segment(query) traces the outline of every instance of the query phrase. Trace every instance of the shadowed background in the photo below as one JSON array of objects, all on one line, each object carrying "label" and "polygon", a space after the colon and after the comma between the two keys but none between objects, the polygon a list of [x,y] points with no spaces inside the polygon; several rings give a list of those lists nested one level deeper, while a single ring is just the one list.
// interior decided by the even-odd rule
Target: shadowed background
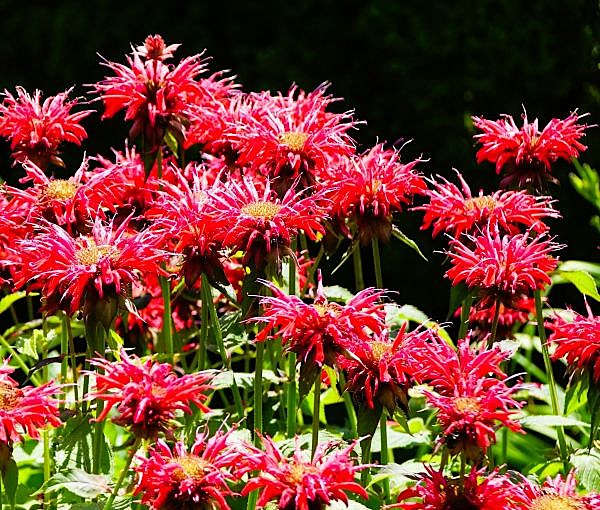
[{"label": "shadowed background", "polygon": [[[342,110],[355,109],[357,119],[367,121],[355,135],[362,151],[380,140],[398,144],[412,140],[403,150],[404,161],[420,157],[429,160],[419,167],[425,175],[440,173],[454,180],[451,168],[459,168],[476,193],[481,186],[489,193],[499,181],[491,165],[476,166],[470,115],[475,114],[495,119],[504,112],[518,119],[525,105],[530,119],[538,117],[542,126],[553,117],[564,117],[575,109],[590,113],[587,123],[599,123],[600,85],[598,72],[600,24],[598,2],[579,0],[568,2],[553,0],[525,2],[518,0],[435,2],[374,0],[358,1],[251,2],[236,0],[225,2],[165,2],[160,5],[108,0],[83,3],[79,1],[25,2],[0,0],[0,90],[21,85],[30,91],[38,87],[48,96],[75,86],[75,94],[86,95],[84,84],[99,81],[106,75],[98,55],[122,63],[131,43],[138,44],[149,34],[160,33],[168,43],[183,43],[176,54],[179,58],[205,50],[212,58],[210,70],[231,69],[245,91],[286,91],[292,82],[309,91],[325,81],[332,82],[329,93],[345,99],[336,106]],[[399,291],[398,301],[414,304],[436,319],[446,319],[450,284],[442,278],[445,239],[430,240],[430,231],[419,231],[422,212],[407,212],[401,218],[400,227],[421,246],[428,263],[395,240],[382,251],[385,287]],[[561,252],[561,259],[598,260],[599,234],[588,224],[594,210],[574,192],[568,180],[569,165],[556,164],[555,172],[562,185],[549,188],[568,223],[554,221],[553,230],[559,241],[569,246]],[[121,149],[128,129],[121,116],[101,123],[98,115],[89,116],[83,123],[91,137],[83,143],[88,155],[110,154],[110,147]],[[580,159],[600,168],[600,128],[590,130],[584,142],[591,147]],[[2,142],[1,177],[15,183],[19,171],[10,167],[7,144]],[[552,304],[563,307],[566,301],[582,304],[576,292],[564,288],[552,298]],[[66,160],[73,172],[81,159],[81,149],[65,147]],[[350,262],[332,279],[352,287]],[[333,267],[342,255],[337,253],[327,267]],[[369,265],[369,250],[365,250],[364,261]],[[372,275],[367,274],[367,284],[373,284]]]}]

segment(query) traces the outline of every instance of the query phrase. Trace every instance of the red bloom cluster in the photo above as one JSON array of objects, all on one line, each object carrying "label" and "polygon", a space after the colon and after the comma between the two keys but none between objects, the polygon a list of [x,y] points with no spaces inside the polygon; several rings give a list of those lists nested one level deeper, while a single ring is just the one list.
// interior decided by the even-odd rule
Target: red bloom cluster
[{"label": "red bloom cluster", "polygon": [[537,119],[530,123],[524,113],[523,118],[523,126],[519,129],[511,115],[504,115],[499,121],[492,121],[479,117],[473,117],[475,127],[482,132],[474,136],[482,146],[477,153],[477,163],[488,161],[495,164],[497,173],[504,171],[506,175],[500,184],[508,186],[514,183],[519,187],[531,186],[540,187],[546,180],[555,181],[551,173],[551,164],[559,159],[570,160],[587,148],[579,140],[584,136],[587,125],[577,123],[582,116],[573,111],[565,120],[553,118],[540,132]]},{"label": "red bloom cluster", "polygon": [[33,95],[29,95],[22,87],[17,87],[17,93],[16,97],[5,89],[4,98],[0,106],[0,136],[10,139],[13,160],[17,162],[24,162],[28,159],[44,170],[50,163],[60,166],[65,166],[60,157],[59,147],[64,142],[80,145],[83,139],[87,138],[87,134],[80,122],[93,111],[85,110],[74,113],[70,111],[77,105],[77,101],[67,99],[71,89],[53,96],[49,97],[42,102],[42,93],[37,89]]},{"label": "red bloom cluster", "polygon": [[208,385],[213,373],[199,372],[179,376],[172,365],[168,363],[158,363],[150,359],[144,361],[134,355],[130,356],[123,350],[119,361],[110,362],[102,358],[93,359],[91,363],[99,369],[96,375],[96,390],[86,395],[88,400],[97,399],[105,401],[107,405],[96,419],[100,421],[105,419],[112,408],[116,406],[119,414],[113,421],[122,426],[128,427],[137,437],[155,439],[161,433],[172,435],[171,425],[178,411],[191,413],[191,403],[204,412],[209,410],[204,404],[208,397],[205,392],[212,388]]},{"label": "red bloom cluster", "polygon": [[233,494],[227,483],[237,480],[240,463],[243,459],[241,451],[230,444],[231,430],[227,432],[219,431],[209,437],[207,431],[197,434],[195,442],[188,451],[183,442],[177,442],[172,450],[163,440],[158,439],[156,445],[150,448],[148,458],[142,458],[140,463],[135,469],[140,476],[133,494],[142,494],[141,502],[148,505],[155,510],[166,510],[184,508],[230,510],[225,497]]},{"label": "red bloom cluster", "polygon": [[23,440],[23,435],[27,434],[34,439],[40,439],[39,429],[49,425],[53,427],[59,427],[62,423],[59,417],[58,400],[53,397],[62,390],[53,382],[48,382],[38,387],[28,386],[20,388],[18,383],[10,375],[16,370],[8,364],[8,360],[3,360],[0,370],[0,442],[10,446]]},{"label": "red bloom cluster", "polygon": [[338,445],[334,442],[319,443],[312,459],[307,458],[307,452],[296,442],[293,458],[286,458],[269,436],[261,436],[263,451],[253,448],[251,465],[246,469],[257,469],[261,471],[258,475],[249,479],[242,491],[243,496],[256,489],[261,489],[257,505],[261,508],[271,501],[276,500],[279,510],[312,510],[319,509],[333,501],[338,500],[348,503],[347,492],[354,493],[368,499],[368,494],[362,486],[355,481],[355,473],[368,466],[356,465],[350,455],[355,443],[342,450],[334,448]]}]

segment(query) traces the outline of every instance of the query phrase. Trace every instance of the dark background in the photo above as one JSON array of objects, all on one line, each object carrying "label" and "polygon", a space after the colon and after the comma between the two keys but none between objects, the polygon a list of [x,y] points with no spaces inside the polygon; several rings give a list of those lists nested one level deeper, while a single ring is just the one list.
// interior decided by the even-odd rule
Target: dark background
[{"label": "dark background", "polygon": [[[356,118],[368,121],[355,136],[363,150],[379,141],[394,142],[412,140],[403,151],[406,161],[420,156],[429,160],[420,167],[426,175],[438,173],[451,177],[451,168],[461,169],[475,192],[481,187],[491,192],[499,181],[491,165],[476,166],[470,115],[475,114],[495,119],[503,112],[519,118],[524,104],[531,119],[538,117],[542,126],[553,117],[564,117],[574,109],[591,114],[587,123],[600,123],[599,59],[600,19],[597,1],[525,1],[517,0],[433,2],[376,0],[354,1],[253,2],[236,0],[225,2],[164,2],[90,1],[30,2],[0,1],[0,89],[21,85],[30,91],[38,87],[48,96],[74,86],[77,94],[86,95],[84,84],[101,80],[106,72],[98,55],[123,63],[131,43],[140,44],[147,34],[161,33],[168,43],[183,43],[176,56],[180,58],[207,49],[212,70],[231,69],[246,91],[285,91],[293,82],[308,91],[325,81],[331,81],[330,93],[345,100],[337,107],[356,110]],[[399,292],[399,301],[414,304],[438,320],[446,319],[450,284],[442,278],[444,255],[434,252],[445,248],[444,238],[431,242],[430,231],[419,231],[422,213],[409,211],[401,219],[401,228],[418,242],[430,263],[425,262],[397,241],[383,248],[385,286]],[[568,180],[569,166],[558,164],[554,170],[562,185],[550,188],[566,220],[552,224],[559,241],[568,245],[561,253],[561,259],[598,260],[599,235],[588,223],[594,210],[574,192]],[[121,150],[128,127],[119,119],[100,122],[98,114],[83,121],[91,137],[83,145],[88,154],[110,154],[110,146]],[[600,128],[589,131],[586,141],[590,148],[581,159],[599,168]],[[11,182],[19,172],[10,166],[6,144],[0,143],[4,156],[0,176]],[[554,306],[564,306],[565,301],[583,302],[575,292],[561,291],[552,298]],[[77,148],[64,151],[73,171],[82,157]],[[331,280],[350,280],[351,263]],[[369,265],[369,251],[365,249],[364,258]]]}]

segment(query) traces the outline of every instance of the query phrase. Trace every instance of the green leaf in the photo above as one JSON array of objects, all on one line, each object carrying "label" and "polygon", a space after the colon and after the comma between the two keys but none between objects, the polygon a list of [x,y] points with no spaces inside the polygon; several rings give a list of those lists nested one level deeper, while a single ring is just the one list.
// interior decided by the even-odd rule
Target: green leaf
[{"label": "green leaf", "polygon": [[354,500],[348,500],[347,504],[339,500],[334,500],[326,507],[330,510],[371,510],[370,508]]},{"label": "green leaf", "polygon": [[600,451],[593,449],[588,452],[587,450],[580,450],[571,455],[570,461],[577,471],[577,477],[581,484],[589,491],[600,491]]},{"label": "green leaf", "polygon": [[175,156],[178,156],[178,142],[176,138],[172,132],[168,130],[167,131],[163,140],[167,145],[168,147]]},{"label": "green leaf", "polygon": [[324,293],[329,301],[335,301],[343,303],[346,303],[355,296],[347,289],[340,286],[334,285],[336,286],[328,286],[323,288]]},{"label": "green leaf", "polygon": [[0,300],[0,314],[4,313],[4,312],[10,308],[12,304],[26,296],[26,291],[19,291],[5,296]]},{"label": "green leaf", "polygon": [[11,508],[14,508],[15,502],[15,498],[18,486],[19,470],[15,460],[11,457],[8,461],[5,467],[5,470],[3,474],[3,488],[5,491]]},{"label": "green leaf", "polygon": [[124,341],[122,337],[118,333],[111,328],[107,337],[107,342],[110,349],[114,351],[119,351],[123,345]]},{"label": "green leaf", "polygon": [[[571,283],[584,295],[591,297],[597,301],[600,301],[600,295],[598,292],[595,280],[590,273],[583,271],[563,271],[561,270],[557,272],[558,276]],[[554,283],[561,283],[559,279]]]},{"label": "green leaf", "polygon": [[392,230],[392,235],[414,250],[426,261],[429,261],[423,254],[420,250],[417,244],[403,233],[397,226],[393,225]]},{"label": "green leaf", "polygon": [[[428,445],[431,441],[431,435],[429,431],[425,430],[412,434],[396,430],[392,427],[388,427],[388,449],[402,448],[406,448],[423,445]],[[371,447],[371,452],[381,452],[380,433],[379,428],[373,435]]]},{"label": "green leaf", "polygon": [[[234,371],[221,371],[211,380],[211,385],[217,389],[233,387],[233,381]],[[249,373],[239,372],[235,371],[235,382],[239,388],[248,389],[253,388],[255,373]],[[282,378],[278,376],[271,370],[263,370],[262,379],[269,383],[278,384],[282,382]]]},{"label": "green leaf", "polygon": [[466,284],[463,282],[461,282],[456,285],[453,285],[450,291],[450,295],[448,317],[447,315],[446,320],[450,320],[458,308],[461,307],[463,302],[468,295],[470,291]]},{"label": "green leaf", "polygon": [[520,421],[521,425],[528,428],[547,427],[588,427],[591,426],[587,423],[576,419],[563,416],[553,415],[532,415],[522,418]]},{"label": "green leaf", "polygon": [[65,489],[79,497],[88,498],[94,498],[104,494],[110,494],[111,490],[106,476],[88,473],[78,468],[75,468],[64,473],[57,473],[49,480],[45,490],[48,492],[55,492],[62,489]]}]

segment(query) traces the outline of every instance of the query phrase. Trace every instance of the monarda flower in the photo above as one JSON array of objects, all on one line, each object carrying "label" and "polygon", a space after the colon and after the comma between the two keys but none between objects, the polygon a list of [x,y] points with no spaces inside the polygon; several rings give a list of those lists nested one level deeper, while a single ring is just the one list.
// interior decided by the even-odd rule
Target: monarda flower
[{"label": "monarda flower", "polygon": [[388,243],[392,233],[393,215],[402,211],[403,206],[411,203],[414,195],[424,193],[426,188],[425,180],[413,169],[421,160],[416,160],[405,164],[400,162],[399,152],[393,149],[384,149],[383,144],[379,144],[360,156],[341,159],[337,165],[332,165],[326,176],[324,186],[332,190],[329,196],[332,206],[332,217],[339,219],[343,226],[346,220],[349,225],[344,229],[349,236],[356,236],[362,245],[368,245],[374,237]]},{"label": "monarda flower", "polygon": [[[500,302],[498,315],[496,337],[499,338],[514,338],[513,331],[517,324],[524,324],[528,321],[530,316],[535,312],[535,301],[533,297],[523,295],[514,297],[510,307]],[[493,326],[496,309],[496,302],[489,307],[482,307],[480,302],[470,308],[469,321],[472,336],[476,337],[482,340],[486,339],[491,333]],[[460,316],[461,310],[460,308],[456,311],[455,316]]]},{"label": "monarda flower", "polygon": [[577,483],[574,470],[571,470],[565,478],[559,473],[555,478],[548,477],[541,486],[522,476],[521,475],[516,493],[518,497],[519,509],[536,510],[595,510],[600,508],[600,494],[596,492],[591,492],[584,495],[579,493],[577,489]]},{"label": "monarda flower", "polygon": [[430,180],[432,187],[424,192],[430,200],[428,204],[413,209],[425,211],[422,229],[433,227],[432,237],[436,237],[440,232],[445,232],[455,238],[460,238],[462,234],[477,235],[489,225],[490,230],[506,234],[517,234],[530,229],[538,233],[546,232],[548,228],[543,219],[560,217],[559,213],[552,206],[553,200],[549,197],[531,195],[524,191],[497,191],[489,195],[484,195],[482,190],[474,198],[468,185],[460,173],[456,172],[460,183],[460,187],[438,175],[438,181]]},{"label": "monarda flower", "polygon": [[180,45],[180,44],[167,45],[161,35],[156,34],[147,36],[143,44],[134,48],[134,53],[146,60],[166,60],[173,57],[175,52]]},{"label": "monarda flower", "polygon": [[196,510],[230,510],[224,497],[233,495],[227,483],[237,481],[237,468],[242,460],[240,450],[231,445],[231,430],[227,432],[220,431],[209,436],[207,432],[199,433],[189,451],[183,442],[177,442],[172,450],[162,439],[158,439],[155,446],[149,448],[149,458],[142,458],[140,464],[134,470],[140,475],[133,494],[142,494],[141,502],[156,510],[177,510],[181,509]]},{"label": "monarda flower", "polygon": [[353,343],[363,341],[369,341],[372,334],[382,334],[385,327],[385,311],[381,301],[384,291],[369,288],[359,292],[344,305],[328,301],[324,293],[320,276],[315,298],[313,304],[307,304],[295,295],[288,295],[271,283],[264,282],[274,295],[261,298],[263,309],[262,315],[251,320],[267,325],[256,336],[256,341],[264,341],[268,338],[280,338],[284,347],[289,351],[296,353],[301,366],[301,378],[306,378],[309,386],[314,381],[323,365],[334,366],[337,356]]},{"label": "monarda flower", "polygon": [[390,339],[387,330],[383,330],[382,334],[374,335],[369,340],[357,339],[348,343],[345,355],[340,355],[336,364],[345,371],[347,383],[346,388],[360,405],[366,403],[369,408],[373,409],[376,403],[386,408],[391,415],[399,405],[406,406],[408,402],[407,392],[412,382],[409,352],[414,335],[427,338],[432,334],[429,330],[407,332],[405,326],[399,330],[395,339]]},{"label": "monarda flower", "polygon": [[252,96],[260,105],[245,113],[241,110],[237,122],[230,127],[227,137],[239,155],[237,165],[248,166],[265,173],[270,179],[277,177],[276,184],[278,193],[281,197],[291,185],[303,189],[313,186],[319,175],[324,172],[327,166],[341,157],[351,155],[354,151],[354,142],[347,132],[357,124],[352,119],[351,112],[335,113],[327,111],[328,106],[336,100],[325,94],[326,84],[307,94],[293,86],[287,96],[272,96],[266,93]]},{"label": "monarda flower", "polygon": [[441,443],[445,444],[453,455],[464,451],[467,457],[477,463],[495,441],[497,428],[505,426],[514,431],[521,431],[521,427],[515,415],[522,404],[513,399],[513,394],[522,388],[521,383],[509,387],[506,383],[506,376],[499,365],[508,358],[508,353],[502,351],[498,348],[476,350],[469,346],[468,338],[461,340],[457,352],[443,340],[433,337],[433,341],[423,342],[412,346],[410,353],[412,359],[413,375],[417,381],[426,383],[434,389],[422,389],[429,405],[437,409],[437,418],[442,428]]},{"label": "monarda flower", "polygon": [[118,414],[113,420],[118,425],[129,428],[136,437],[147,439],[155,439],[161,432],[172,436],[171,428],[178,412],[192,413],[191,403],[204,412],[209,411],[204,403],[208,398],[205,393],[212,388],[208,383],[213,378],[213,373],[201,372],[179,375],[171,364],[155,362],[151,359],[143,360],[134,355],[130,356],[123,349],[119,361],[111,362],[101,358],[92,359],[91,363],[99,369],[95,374],[97,388],[86,396],[88,400],[99,399],[107,404],[96,420],[101,421],[105,419],[112,408],[116,407]]},{"label": "monarda flower", "polygon": [[504,115],[498,121],[492,121],[479,117],[473,117],[474,126],[481,132],[474,137],[481,146],[476,155],[478,163],[488,161],[495,164],[497,173],[505,172],[501,185],[507,187],[513,184],[520,188],[525,187],[541,188],[546,181],[556,181],[551,172],[553,163],[559,159],[570,161],[587,148],[579,141],[585,134],[585,130],[590,126],[577,123],[582,116],[573,111],[565,120],[553,118],[540,132],[537,119],[530,123],[524,113],[523,118],[523,126],[519,129],[511,115]]},{"label": "monarda flower", "polygon": [[188,103],[192,103],[203,92],[196,78],[206,70],[200,55],[187,57],[174,67],[166,65],[161,59],[149,58],[145,60],[141,57],[141,52],[135,51],[132,56],[127,56],[127,65],[108,61],[103,63],[115,74],[92,86],[99,95],[105,106],[104,119],[113,117],[119,111],[125,109],[125,120],[134,121],[128,136],[133,140],[142,135],[149,150],[156,150],[167,132],[171,133],[181,144],[183,140],[187,119],[185,112]]},{"label": "monarda flower", "polygon": [[366,499],[368,495],[364,488],[355,481],[355,473],[369,466],[356,465],[350,454],[356,444],[352,444],[344,449],[333,449],[338,445],[334,442],[320,443],[311,461],[308,452],[301,449],[297,441],[292,458],[287,458],[268,436],[261,436],[263,451],[253,448],[247,470],[256,469],[261,472],[247,481],[242,491],[243,496],[256,489],[260,489],[257,507],[262,508],[275,499],[280,510],[322,510],[332,501],[340,500],[347,504],[348,500],[347,492],[354,493]]},{"label": "monarda flower", "polygon": [[232,181],[211,193],[212,198],[205,210],[213,222],[225,231],[222,242],[224,248],[228,248],[233,252],[241,250],[245,253],[242,262],[246,267],[252,264],[255,269],[262,270],[270,263],[279,265],[281,257],[290,254],[290,241],[302,230],[310,240],[315,240],[319,234],[324,234],[323,222],[325,214],[322,195],[315,194],[302,198],[291,187],[281,199],[277,197],[268,180],[263,191],[250,179],[244,178],[240,183]]},{"label": "monarda flower", "polygon": [[523,295],[529,295],[536,290],[541,290],[551,282],[550,274],[557,266],[558,260],[551,255],[560,246],[542,235],[532,238],[530,234],[503,235],[488,228],[480,235],[468,238],[468,245],[457,239],[452,240],[448,253],[452,266],[444,275],[452,281],[453,286],[463,282],[471,289],[477,289],[480,294],[482,307],[490,307],[497,302],[511,306],[515,299]]},{"label": "monarda flower", "polygon": [[60,309],[72,315],[80,310],[86,320],[94,318],[99,321],[108,329],[117,312],[119,305],[128,298],[133,283],[139,281],[145,273],[159,274],[162,270],[158,267],[165,254],[155,246],[146,233],[128,232],[126,221],[115,230],[112,225],[96,220],[89,235],[73,238],[62,228],[53,224],[45,224],[40,234],[22,241],[15,249],[22,262],[15,277],[15,288],[28,287],[41,290],[45,310],[50,314]]},{"label": "monarda flower", "polygon": [[596,384],[600,381],[600,317],[594,316],[588,307],[588,317],[572,311],[572,319],[568,320],[557,313],[551,322],[546,322],[545,326],[552,331],[548,339],[548,343],[557,345],[553,355],[553,359],[566,358],[569,369],[573,372],[579,371],[589,373]]},{"label": "monarda flower", "polygon": [[[518,493],[520,489],[507,474],[500,474],[497,469],[490,474],[486,474],[483,470],[472,469],[468,476],[461,478],[450,478],[441,472],[433,470],[430,466],[426,466],[426,471],[416,485],[400,493],[398,497],[398,503],[390,506],[404,510],[517,510],[523,508],[515,503],[518,499]],[[555,510],[550,507],[546,510]]]},{"label": "monarda flower", "polygon": [[64,142],[73,143],[79,146],[87,136],[85,129],[80,125],[81,120],[88,116],[93,110],[84,110],[72,113],[71,111],[77,104],[77,100],[69,101],[68,96],[72,89],[47,98],[42,103],[42,93],[37,89],[33,95],[28,94],[24,88],[18,86],[16,96],[5,90],[3,100],[0,106],[0,136],[7,138],[10,142],[12,157],[15,162],[23,162],[29,160],[45,171],[50,163],[63,167],[65,162],[61,161],[59,147]]}]

